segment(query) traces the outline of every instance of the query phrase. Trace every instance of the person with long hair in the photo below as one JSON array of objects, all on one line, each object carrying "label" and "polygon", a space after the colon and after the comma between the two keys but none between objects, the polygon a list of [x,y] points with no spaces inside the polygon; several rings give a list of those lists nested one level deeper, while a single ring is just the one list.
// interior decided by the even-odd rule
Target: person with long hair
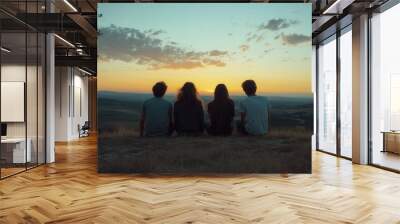
[{"label": "person with long hair", "polygon": [[204,129],[204,113],[202,103],[198,96],[198,94],[195,85],[191,82],[186,82],[180,90],[177,97],[177,100],[174,105],[174,115],[175,129],[178,135],[199,135],[203,133]]},{"label": "person with long hair", "polygon": [[213,135],[224,136],[231,135],[233,130],[232,124],[235,112],[234,104],[233,100],[230,99],[229,94],[227,88],[224,84],[218,84],[215,89],[214,94],[214,100],[208,104],[208,113],[210,122],[210,126],[207,129],[208,134]]}]

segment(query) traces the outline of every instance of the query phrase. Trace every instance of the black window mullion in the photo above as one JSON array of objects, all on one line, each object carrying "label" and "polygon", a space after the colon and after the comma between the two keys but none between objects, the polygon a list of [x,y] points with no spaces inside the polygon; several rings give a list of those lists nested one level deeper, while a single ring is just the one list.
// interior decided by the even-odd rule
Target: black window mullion
[{"label": "black window mullion", "polygon": [[367,116],[368,122],[367,127],[368,131],[368,135],[367,139],[368,143],[367,148],[368,146],[368,164],[373,164],[373,160],[372,133],[372,84],[372,59],[371,61],[372,53],[372,22],[371,24],[372,16],[372,12],[370,11],[368,12],[367,39],[368,52],[367,55],[367,67],[368,65],[367,74],[367,81],[368,85],[367,89],[368,95],[367,93],[368,100],[367,98],[368,106]]},{"label": "black window mullion", "polygon": [[[40,33],[36,32],[36,76],[36,166],[40,165],[39,164],[39,34]],[[36,13],[39,13],[39,1],[37,0],[36,3]]]},{"label": "black window mullion", "polygon": [[341,33],[340,29],[337,29],[336,36],[336,154],[341,157],[341,109],[340,105],[341,101],[341,90],[340,86],[341,82],[341,65],[340,52],[340,39]]},{"label": "black window mullion", "polygon": [[[27,156],[28,143],[27,138],[28,140],[27,134],[28,130],[27,107],[27,93],[28,69],[28,27],[26,23],[25,28],[25,86],[24,91],[25,91],[24,95],[25,97],[24,104],[24,110],[25,130],[25,170],[27,170],[27,164],[28,154]],[[27,21],[27,4],[28,4],[27,0],[25,2],[25,21]]]},{"label": "black window mullion", "polygon": [[316,132],[315,130],[316,136],[316,148],[318,151],[319,147],[319,44],[317,44],[315,49],[316,55],[316,59],[315,57],[316,63],[315,67],[316,75],[315,73],[316,93],[315,105],[316,109],[315,111],[316,115],[316,126],[315,124]]}]

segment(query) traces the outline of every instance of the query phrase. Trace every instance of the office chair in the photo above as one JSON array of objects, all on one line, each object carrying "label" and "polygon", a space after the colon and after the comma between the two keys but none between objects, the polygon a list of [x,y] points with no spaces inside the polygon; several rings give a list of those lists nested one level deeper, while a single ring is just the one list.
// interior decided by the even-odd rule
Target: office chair
[{"label": "office chair", "polygon": [[90,136],[89,135],[90,125],[89,121],[85,121],[84,125],[81,128],[79,124],[78,126],[79,136],[79,138],[84,137]]}]

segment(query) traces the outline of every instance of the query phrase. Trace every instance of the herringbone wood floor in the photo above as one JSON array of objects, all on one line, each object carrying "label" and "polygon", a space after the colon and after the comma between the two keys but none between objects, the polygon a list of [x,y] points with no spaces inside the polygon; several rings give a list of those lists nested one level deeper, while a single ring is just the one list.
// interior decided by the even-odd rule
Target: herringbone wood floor
[{"label": "herringbone wood floor", "polygon": [[212,176],[164,176],[116,175],[99,175],[96,171],[96,142],[93,137],[81,141],[57,145],[57,163],[43,166],[19,175],[0,181],[0,223],[212,223],[383,223],[400,223],[400,175],[367,166],[352,165],[351,162],[318,152],[313,153],[313,175],[246,175]]}]

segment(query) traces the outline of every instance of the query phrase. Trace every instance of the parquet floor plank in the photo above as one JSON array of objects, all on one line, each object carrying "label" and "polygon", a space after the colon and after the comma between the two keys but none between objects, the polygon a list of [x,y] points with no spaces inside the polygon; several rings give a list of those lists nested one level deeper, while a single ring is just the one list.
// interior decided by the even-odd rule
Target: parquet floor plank
[{"label": "parquet floor plank", "polygon": [[10,178],[0,181],[0,223],[116,223],[120,224],[129,223],[167,224],[174,223],[327,223],[400,223],[400,175],[368,166],[355,165],[348,161],[318,152],[313,152],[313,174],[309,175],[251,175],[170,176],[121,174],[98,174],[96,164],[96,140],[94,136],[73,142],[57,144],[56,151],[57,163],[45,165]]}]

